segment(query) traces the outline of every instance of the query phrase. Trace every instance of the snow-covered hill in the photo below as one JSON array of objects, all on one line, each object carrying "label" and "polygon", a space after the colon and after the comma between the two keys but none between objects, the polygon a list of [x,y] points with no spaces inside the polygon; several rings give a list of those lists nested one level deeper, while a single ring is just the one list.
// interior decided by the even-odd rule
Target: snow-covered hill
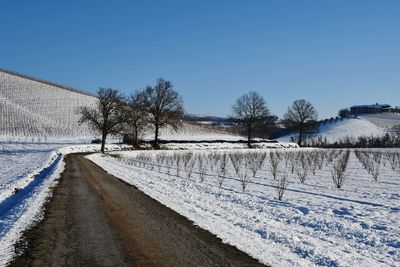
[{"label": "snow-covered hill", "polygon": [[[241,140],[246,138],[239,135],[235,135],[227,132],[219,131],[210,128],[206,126],[185,122],[176,131],[172,127],[168,127],[161,128],[159,136],[161,140],[187,140],[185,141],[194,140],[205,140],[203,141],[215,140],[236,141]],[[144,137],[145,140],[154,140],[154,133],[152,129],[148,129],[145,134]]]},{"label": "snow-covered hill", "polygon": [[[0,69],[0,141],[35,141],[44,142],[57,140],[57,142],[78,142],[83,139],[87,141],[94,138],[95,136],[86,125],[78,125],[79,117],[78,108],[82,106],[95,106],[97,99],[96,97],[78,90],[10,71]],[[234,141],[244,140],[244,137],[236,135],[223,131],[218,131],[206,125],[195,124],[190,122],[184,122],[182,127],[175,131],[172,127],[161,128],[159,136],[161,140],[200,141],[209,141],[213,140]],[[151,140],[155,137],[152,129],[148,129],[141,138],[147,140]]]},{"label": "snow-covered hill", "polygon": [[[79,116],[77,109],[82,106],[92,106],[96,104],[96,97],[72,88],[35,78],[22,74],[0,69],[0,141],[16,140],[19,141],[39,141],[44,142],[55,139],[65,141],[69,140],[75,142],[79,139],[91,139],[93,135],[87,126],[78,124]],[[221,131],[217,131],[209,127],[186,122],[176,131],[170,127],[166,127],[160,130],[160,138],[164,140],[203,140],[205,141],[214,140],[237,141],[245,138],[240,136]],[[151,140],[155,137],[152,129],[148,129],[142,137],[146,140]]]},{"label": "snow-covered hill", "polygon": [[359,117],[367,120],[372,123],[381,128],[389,129],[393,127],[393,126],[400,125],[400,114],[396,113],[379,113],[377,114],[368,114],[360,115]]},{"label": "snow-covered hill", "polygon": [[222,117],[206,115],[188,114],[185,115],[185,120],[201,124],[208,125],[228,126],[230,126],[233,124],[233,120],[227,117]]},{"label": "snow-covered hill", "polygon": [[65,138],[74,137],[91,136],[89,129],[78,124],[79,116],[77,112],[77,108],[84,105],[91,106],[96,103],[96,97],[90,95],[73,89],[20,74],[11,72],[4,70],[0,70],[0,136],[13,139],[17,137],[22,138],[30,138],[34,137],[43,139],[50,138]]},{"label": "snow-covered hill", "polygon": [[[96,101],[96,97],[71,88],[34,78],[21,74],[0,69],[0,137],[13,139],[16,138],[30,140],[31,137],[39,138],[43,141],[47,138],[72,138],[88,136],[93,136],[88,128],[83,125],[78,125],[79,115],[77,112],[77,108],[84,105],[91,106],[95,105]],[[176,131],[170,127],[163,128],[160,132],[160,138],[166,140],[217,140],[236,141],[244,138],[239,136],[223,132],[219,132],[206,127],[189,123],[184,123],[183,126]],[[144,135],[144,139],[149,140],[154,138],[152,130],[148,129]]]},{"label": "snow-covered hill", "polygon": [[[330,143],[342,141],[346,139],[355,140],[362,136],[372,136],[376,137],[384,135],[389,129],[396,125],[400,125],[400,114],[388,113],[382,113],[378,114],[366,114],[355,116],[351,116],[341,119],[330,120],[321,122],[318,127],[309,138],[315,138],[321,137]],[[297,137],[298,133],[294,133],[282,137],[277,140],[284,141],[290,141],[292,137]]]}]

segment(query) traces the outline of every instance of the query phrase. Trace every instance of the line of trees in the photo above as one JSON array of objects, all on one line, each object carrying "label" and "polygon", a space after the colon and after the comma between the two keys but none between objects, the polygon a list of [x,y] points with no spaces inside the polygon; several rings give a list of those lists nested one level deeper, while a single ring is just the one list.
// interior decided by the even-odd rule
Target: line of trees
[{"label": "line of trees", "polygon": [[130,134],[134,145],[138,146],[140,135],[148,128],[153,127],[154,131],[154,147],[159,149],[159,130],[168,125],[176,129],[181,125],[184,113],[182,97],[174,90],[171,82],[160,78],[157,81],[155,86],[148,86],[143,90],[134,92],[131,97],[127,98],[121,95],[119,91],[111,88],[100,88],[98,91],[98,101],[96,107],[82,107],[79,109],[80,117],[80,123],[87,123],[92,129],[101,134],[101,152],[104,153],[104,149],[107,137],[108,135]]},{"label": "line of trees", "polygon": [[[131,143],[135,146],[139,145],[140,138],[143,133],[150,128],[154,130],[154,148],[159,149],[159,132],[162,127],[169,126],[176,130],[181,126],[184,114],[183,101],[181,96],[174,90],[171,82],[161,78],[156,81],[155,86],[148,86],[144,89],[133,93],[130,97],[124,97],[118,90],[111,88],[100,88],[97,93],[98,97],[97,107],[88,107],[84,106],[79,109],[80,117],[80,124],[86,123],[96,132],[101,133],[101,152],[104,152],[106,140],[109,135],[129,135]],[[248,146],[251,147],[251,141],[254,137],[254,134],[265,130],[277,121],[277,117],[272,115],[263,97],[253,90],[238,98],[232,108],[232,118],[236,125],[246,133]],[[303,145],[303,133],[307,128],[308,123],[317,119],[317,113],[311,103],[303,99],[293,102],[284,115],[284,123],[288,128],[299,131],[298,145]]]},{"label": "line of trees", "polygon": [[303,144],[306,146],[328,148],[400,148],[400,132],[394,132],[392,129],[391,131],[382,136],[360,136],[356,138],[350,136],[342,138],[334,142],[329,142],[324,138],[320,136],[312,136]]},{"label": "line of trees", "polygon": [[[272,116],[263,97],[256,92],[252,91],[245,94],[238,98],[232,108],[232,119],[238,126],[245,130],[247,137],[248,146],[251,147],[251,141],[255,132],[260,129],[264,129],[277,120],[276,116]],[[303,146],[303,137],[304,133],[308,128],[312,122],[316,121],[318,116],[317,112],[313,106],[309,101],[302,99],[298,100],[295,100],[284,115],[284,123],[287,128],[298,131],[299,135],[297,142],[299,146]]]}]

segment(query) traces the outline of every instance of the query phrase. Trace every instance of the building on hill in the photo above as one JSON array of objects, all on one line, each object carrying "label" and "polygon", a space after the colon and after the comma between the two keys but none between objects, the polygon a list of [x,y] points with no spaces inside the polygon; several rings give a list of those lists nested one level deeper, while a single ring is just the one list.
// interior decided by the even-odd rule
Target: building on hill
[{"label": "building on hill", "polygon": [[375,113],[377,113],[390,112],[392,108],[391,105],[385,104],[381,104],[375,103],[377,104],[369,105],[358,105],[350,107],[351,113],[352,114]]}]

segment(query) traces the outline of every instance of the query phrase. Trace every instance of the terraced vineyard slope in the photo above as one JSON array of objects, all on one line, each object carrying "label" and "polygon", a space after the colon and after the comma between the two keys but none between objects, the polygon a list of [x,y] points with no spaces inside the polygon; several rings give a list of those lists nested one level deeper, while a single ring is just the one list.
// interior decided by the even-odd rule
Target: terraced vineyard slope
[{"label": "terraced vineyard slope", "polygon": [[34,138],[63,138],[91,136],[88,127],[78,125],[79,115],[76,111],[78,107],[85,105],[90,106],[96,104],[96,97],[68,87],[37,79],[24,75],[0,69],[0,137],[9,139]]}]

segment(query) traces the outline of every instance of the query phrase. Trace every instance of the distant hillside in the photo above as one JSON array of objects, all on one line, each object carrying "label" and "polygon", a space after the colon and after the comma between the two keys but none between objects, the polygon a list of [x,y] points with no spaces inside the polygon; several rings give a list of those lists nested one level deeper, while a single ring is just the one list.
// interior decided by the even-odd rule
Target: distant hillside
[{"label": "distant hillside", "polygon": [[[189,122],[184,122],[182,126],[175,131],[172,127],[167,127],[160,129],[160,140],[202,140],[206,141],[211,140],[219,140],[234,141],[242,140],[246,139],[242,136],[230,133],[226,131],[220,130],[216,130],[215,128],[208,125],[197,124]],[[146,140],[154,140],[154,134],[151,129],[146,131],[143,137]]]},{"label": "distant hillside", "polygon": [[232,119],[226,117],[222,117],[205,115],[186,114],[184,118],[186,120],[192,122],[203,124],[211,125],[224,126],[228,126],[232,125],[233,122]]},{"label": "distant hillside", "polygon": [[[16,140],[23,141],[40,140],[38,141],[64,140],[68,139],[75,140],[84,138],[91,139],[95,136],[86,125],[78,125],[79,117],[78,108],[82,106],[96,106],[97,97],[73,88],[22,74],[0,69],[0,141]],[[213,141],[217,140],[232,141],[246,140],[243,136],[233,133],[231,126],[232,122],[229,118],[211,116],[185,115],[183,126],[176,131],[170,127],[166,127],[160,130],[159,138],[163,140],[198,141]],[[154,137],[152,130],[148,129],[141,138],[151,141]]]},{"label": "distant hillside", "polygon": [[400,114],[398,113],[380,113],[378,114],[367,114],[359,115],[359,117],[363,118],[369,121],[379,127],[387,129],[393,128],[392,127],[400,124]]},{"label": "distant hillside", "polygon": [[88,127],[78,125],[79,115],[76,111],[78,107],[95,105],[97,97],[87,94],[75,89],[25,75],[0,69],[0,135],[2,138],[29,137],[35,137],[44,139],[49,138],[63,138],[89,136],[91,135]]},{"label": "distant hillside", "polygon": [[[392,113],[380,113],[378,114],[361,114],[357,116],[352,115],[342,119],[339,118],[323,121],[309,135],[309,138],[316,138],[321,137],[331,143],[338,142],[347,138],[356,139],[362,136],[373,136],[377,137],[383,135],[393,127],[400,124],[400,114]],[[289,141],[293,138],[297,138],[297,134],[296,132],[278,138],[278,140],[285,141]]]},{"label": "distant hillside", "polygon": [[[78,124],[79,114],[76,112],[78,107],[95,105],[97,98],[79,90],[22,74],[0,69],[0,139],[25,139],[29,140],[33,138],[45,141],[46,139],[91,137],[92,133],[86,126]],[[167,127],[160,130],[160,138],[164,140],[218,140],[237,141],[243,137],[215,129],[206,123],[205,125],[193,123],[193,121],[202,122],[209,121],[221,125],[228,124],[229,119],[209,116],[203,117],[196,117],[193,115],[188,115],[182,127],[176,131],[171,127]],[[152,130],[148,129],[142,137],[147,140],[151,140],[154,138]]]}]

